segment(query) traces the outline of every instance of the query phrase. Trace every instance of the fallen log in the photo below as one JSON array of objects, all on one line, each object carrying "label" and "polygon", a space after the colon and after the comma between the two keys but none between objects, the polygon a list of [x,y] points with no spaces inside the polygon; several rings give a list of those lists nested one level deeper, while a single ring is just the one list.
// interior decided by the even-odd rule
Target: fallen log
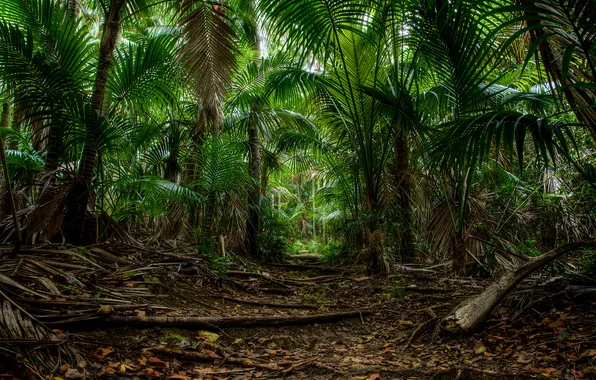
[{"label": "fallen log", "polygon": [[469,333],[475,331],[485,323],[494,309],[505,297],[509,292],[525,278],[532,273],[558,258],[573,251],[586,247],[596,247],[596,241],[589,241],[587,242],[578,242],[570,243],[554,249],[540,256],[531,259],[526,263],[514,270],[505,274],[480,294],[464,302],[449,316],[444,320],[454,321],[462,333]]},{"label": "fallen log", "polygon": [[275,303],[259,300],[254,300],[240,299],[226,296],[222,296],[221,298],[228,301],[232,302],[263,306],[267,306],[277,308],[282,308],[305,309],[315,309],[313,310],[319,309],[322,307],[337,307],[337,305],[331,304],[314,305],[310,304],[293,304]]},{"label": "fallen log", "polygon": [[228,317],[186,317],[164,316],[124,316],[114,315],[108,316],[103,320],[107,323],[136,325],[143,326],[165,326],[188,327],[210,329],[214,329],[234,327],[275,326],[305,324],[330,322],[342,319],[360,317],[371,314],[372,310],[365,310],[361,311],[353,311],[323,314],[319,314],[295,316],[270,316],[258,317],[250,316]]}]

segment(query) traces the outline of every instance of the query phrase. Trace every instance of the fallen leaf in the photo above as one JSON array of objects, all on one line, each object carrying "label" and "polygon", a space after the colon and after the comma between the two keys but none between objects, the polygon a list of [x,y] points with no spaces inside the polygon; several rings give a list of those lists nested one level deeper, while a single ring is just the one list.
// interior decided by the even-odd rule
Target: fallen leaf
[{"label": "fallen leaf", "polygon": [[96,313],[102,315],[109,315],[114,313],[114,307],[109,305],[102,305],[97,311]]},{"label": "fallen leaf", "polygon": [[150,357],[147,362],[149,364],[153,366],[164,368],[169,368],[169,362],[165,362],[155,357]]},{"label": "fallen leaf", "polygon": [[98,359],[102,360],[103,359],[108,355],[113,352],[113,351],[112,347],[101,347],[96,350],[95,355]]},{"label": "fallen leaf", "polygon": [[199,331],[198,334],[199,334],[199,338],[201,338],[208,341],[213,342],[217,341],[219,339],[220,335],[217,334],[209,331]]},{"label": "fallen leaf", "polygon": [[369,380],[382,380],[381,375],[377,373],[371,375],[366,379]]},{"label": "fallen leaf", "polygon": [[65,374],[64,377],[67,379],[78,379],[83,377],[84,376],[80,373],[79,373],[77,369],[68,369]]},{"label": "fallen leaf", "polygon": [[487,350],[488,349],[484,346],[480,346],[478,347],[473,351],[477,354],[482,354],[486,352]]},{"label": "fallen leaf", "polygon": [[586,357],[584,356],[592,357],[596,356],[596,349],[591,349],[581,354],[581,357]]},{"label": "fallen leaf", "polygon": [[526,358],[522,356],[520,356],[517,360],[517,362],[523,364],[527,364],[531,362],[532,360],[532,358]]}]

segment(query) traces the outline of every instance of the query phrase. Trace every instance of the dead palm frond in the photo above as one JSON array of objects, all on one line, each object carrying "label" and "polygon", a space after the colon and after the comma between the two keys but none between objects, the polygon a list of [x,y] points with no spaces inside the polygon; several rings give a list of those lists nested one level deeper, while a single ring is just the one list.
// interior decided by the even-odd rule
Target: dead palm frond
[{"label": "dead palm frond", "polygon": [[229,24],[225,6],[217,2],[200,0],[183,0],[181,12],[183,16],[181,23],[184,27],[185,44],[182,49],[182,58],[188,71],[193,78],[200,103],[198,127],[204,130],[210,126],[217,132],[222,116],[221,104],[231,81],[231,74],[236,62],[235,55],[237,51],[234,32]]},{"label": "dead palm frond", "polygon": [[[456,233],[455,226],[459,225],[458,220],[457,205],[452,201],[444,201],[436,206],[432,218],[428,223],[426,232],[435,258],[442,260],[447,260],[451,258],[454,250],[453,246],[454,236]],[[484,246],[477,238],[476,226],[478,223],[487,224],[491,224],[490,218],[486,213],[484,205],[484,199],[480,196],[471,195],[467,203],[466,218],[463,227],[463,250],[466,254],[466,263],[475,261],[482,265],[482,256],[484,252]]]}]

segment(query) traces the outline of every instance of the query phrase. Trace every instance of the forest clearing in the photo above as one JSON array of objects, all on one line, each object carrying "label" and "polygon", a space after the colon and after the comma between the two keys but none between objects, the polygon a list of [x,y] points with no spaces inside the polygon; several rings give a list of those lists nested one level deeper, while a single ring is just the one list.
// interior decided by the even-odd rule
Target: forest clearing
[{"label": "forest clearing", "polygon": [[596,0],[111,0],[0,0],[0,379],[361,379],[596,379]]}]

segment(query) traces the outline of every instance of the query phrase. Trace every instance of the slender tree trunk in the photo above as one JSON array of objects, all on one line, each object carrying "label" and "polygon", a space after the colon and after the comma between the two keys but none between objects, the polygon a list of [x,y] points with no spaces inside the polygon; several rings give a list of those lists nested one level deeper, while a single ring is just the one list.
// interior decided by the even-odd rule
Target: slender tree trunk
[{"label": "slender tree trunk", "polygon": [[[11,125],[12,130],[16,132],[20,132],[21,124],[23,120],[24,112],[19,110],[18,109],[16,102],[13,111],[13,116],[12,120]],[[11,150],[17,150],[18,148],[18,140],[14,138],[10,138],[8,141],[8,149]]]},{"label": "slender tree trunk", "polygon": [[454,320],[462,332],[469,333],[475,331],[487,321],[492,311],[505,297],[511,290],[525,278],[532,273],[558,258],[572,251],[591,246],[592,247],[596,246],[596,242],[577,242],[564,245],[532,259],[515,270],[505,274],[491,285],[482,293],[462,303],[447,320]]},{"label": "slender tree trunk", "polygon": [[249,175],[253,183],[249,190],[248,199],[248,218],[246,226],[247,227],[246,248],[249,254],[258,257],[260,249],[260,245],[258,239],[258,235],[261,228],[261,195],[260,184],[261,164],[260,139],[256,116],[260,109],[257,104],[253,102],[249,125],[248,137],[249,149],[249,161],[248,165]]},{"label": "slender tree trunk", "polygon": [[312,221],[312,232],[313,238],[316,238],[316,219],[315,210],[316,212],[315,195],[316,190],[315,187],[315,180],[313,177],[312,184],[312,196],[311,194],[312,200],[312,214],[313,212]]},{"label": "slender tree trunk", "polygon": [[402,230],[399,237],[401,241],[401,249],[400,254],[402,262],[406,262],[411,261],[414,257],[415,242],[412,210],[411,201],[411,195],[412,188],[410,180],[409,167],[409,160],[410,150],[406,133],[402,131],[395,141],[394,149],[396,158],[396,173],[395,177],[397,182],[401,220],[402,224]]},{"label": "slender tree trunk", "polygon": [[269,170],[268,166],[267,161],[263,161],[261,167],[261,185],[260,189],[261,193],[261,196],[266,196],[267,191],[268,187],[268,183],[269,175],[268,170]]},{"label": "slender tree trunk", "polygon": [[80,7],[77,1],[78,0],[67,0],[67,7],[69,16],[73,18],[73,19],[77,19],[79,14],[79,7]]},{"label": "slender tree trunk", "polygon": [[465,260],[466,256],[464,240],[463,233],[463,225],[459,230],[455,231],[452,236],[452,249],[453,253],[452,270],[454,275],[458,275],[462,274],[465,266]]},{"label": "slender tree trunk", "polygon": [[[159,230],[162,237],[169,238],[177,238],[182,228],[183,219],[179,217],[184,214],[183,206],[172,201],[168,206],[168,212],[164,219],[165,227],[167,228]],[[178,177],[180,169],[178,158],[179,152],[179,145],[175,145],[170,147],[169,155],[166,161],[166,164],[164,172],[164,179],[165,179],[173,183],[178,183]]]},{"label": "slender tree trunk", "polygon": [[380,273],[382,269],[381,263],[383,260],[383,250],[382,233],[377,216],[378,216],[378,208],[375,196],[371,191],[369,185],[365,190],[368,210],[370,214],[369,219],[366,224],[364,233],[365,241],[365,247],[367,254],[367,273],[369,274]]},{"label": "slender tree trunk", "polygon": [[[11,208],[9,196],[9,190],[8,183],[3,182],[1,187],[2,195],[2,202],[0,212],[0,219],[3,219],[11,213]],[[10,124],[10,119],[11,107],[9,101],[4,101],[2,105],[2,111],[0,121],[0,127],[6,127]]]},{"label": "slender tree trunk", "polygon": [[60,127],[52,124],[49,128],[47,148],[46,160],[44,168],[44,173],[49,173],[53,172],[57,170],[59,165],[59,158],[62,151],[62,137]]},{"label": "slender tree trunk", "polygon": [[[2,165],[4,176],[4,187],[7,194],[7,200],[9,203],[10,209],[13,219],[13,226],[15,230],[15,246],[14,253],[18,252],[19,249],[22,242],[22,238],[18,219],[16,207],[12,191],[11,183],[8,168],[4,145],[4,139],[0,134],[0,157],[2,161]],[[9,126],[11,110],[9,102],[5,101],[2,106],[2,113],[0,121],[0,127],[5,128]]]},{"label": "slender tree trunk", "polygon": [[[306,217],[303,210],[301,213],[299,220],[299,226],[301,233],[301,237],[306,239],[307,235],[307,230],[306,226],[307,224]],[[297,182],[297,193],[298,203],[302,205],[303,205],[302,186],[302,174],[298,174],[296,182]]]},{"label": "slender tree trunk", "polygon": [[177,183],[178,176],[179,170],[178,156],[179,152],[179,147],[172,148],[166,161],[166,164],[164,172],[164,178],[170,182]]},{"label": "slender tree trunk", "polygon": [[86,136],[77,177],[71,188],[67,197],[67,210],[63,225],[64,235],[68,241],[76,244],[82,242],[85,218],[90,196],[90,190],[98,156],[97,141],[100,124],[100,118],[103,108],[108,77],[121,27],[120,12],[126,0],[112,0],[105,22],[102,39],[100,45],[98,66],[91,99],[91,108],[86,127]]}]

